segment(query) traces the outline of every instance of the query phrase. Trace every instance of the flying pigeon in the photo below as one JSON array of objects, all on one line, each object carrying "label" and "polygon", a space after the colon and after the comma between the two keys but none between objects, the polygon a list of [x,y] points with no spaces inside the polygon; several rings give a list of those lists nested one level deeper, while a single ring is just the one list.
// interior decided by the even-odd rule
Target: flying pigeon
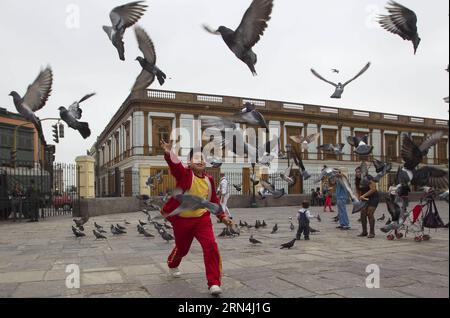
[{"label": "flying pigeon", "polygon": [[372,161],[376,170],[377,175],[373,178],[374,182],[378,183],[380,180],[392,170],[392,164],[387,162],[383,162],[376,159]]},{"label": "flying pigeon", "polygon": [[294,148],[292,148],[292,151],[294,162],[299,168],[301,170],[302,176],[305,181],[311,178],[311,176],[306,169],[303,163],[303,161],[298,151]]},{"label": "flying pigeon", "polygon": [[293,240],[287,243],[282,244],[280,249],[286,249],[284,248],[291,249],[293,247],[296,241],[296,239],[293,239]]},{"label": "flying pigeon", "polygon": [[143,52],[144,57],[137,56],[136,61],[138,61],[142,68],[141,72],[138,76],[132,89],[132,91],[140,90],[145,89],[151,85],[154,81],[156,76],[161,87],[165,82],[167,75],[159,69],[156,65],[156,55],[154,45],[151,39],[143,28],[136,26],[135,28],[135,32],[139,48]]},{"label": "flying pigeon", "polygon": [[[149,177],[146,183],[146,185],[152,188],[153,188],[158,184],[162,184],[163,182],[163,171],[161,171],[156,174],[157,175],[151,176]],[[156,210],[159,210],[159,206],[158,209]],[[153,206],[152,208],[154,208]]]},{"label": "flying pigeon", "polygon": [[93,233],[97,240],[98,239],[107,239],[106,237],[97,231],[95,230],[93,230]]},{"label": "flying pigeon", "polygon": [[295,176],[289,176],[291,175],[291,171],[293,164],[293,162],[286,170],[280,173],[280,177],[283,181],[287,182],[289,186],[293,186],[296,182]]},{"label": "flying pigeon", "polygon": [[448,204],[449,202],[449,190],[446,190],[446,191],[439,195],[439,198],[446,201]]},{"label": "flying pigeon", "polygon": [[233,118],[234,119],[238,122],[243,122],[252,125],[265,128],[268,132],[270,130],[269,129],[266,121],[264,117],[261,113],[256,110],[256,106],[255,105],[250,103],[246,103],[244,109],[240,112],[234,115]]},{"label": "flying pigeon", "polygon": [[249,239],[249,242],[255,245],[258,244],[262,244],[262,242],[258,240],[254,239],[253,235],[251,235]]},{"label": "flying pigeon", "polygon": [[110,19],[112,23],[112,27],[108,26],[103,26],[103,30],[105,31],[112,43],[116,48],[118,52],[119,56],[122,61],[125,61],[125,51],[123,39],[124,34],[126,29],[134,25],[144,14],[148,5],[141,4],[146,1],[136,1],[114,8],[110,13]]},{"label": "flying pigeon", "polygon": [[276,223],[272,230],[271,234],[273,234],[277,232],[278,230],[278,226]]},{"label": "flying pigeon", "polygon": [[414,54],[416,54],[417,49],[421,41],[421,39],[418,34],[417,25],[417,16],[413,11],[394,1],[390,1],[388,7],[385,8],[389,11],[389,15],[383,15],[379,16],[379,23],[383,28],[392,33],[398,35],[404,39],[412,42],[414,49]]},{"label": "flying pigeon", "polygon": [[40,72],[38,76],[32,84],[28,86],[27,91],[22,98],[16,91],[12,91],[8,96],[12,96],[16,109],[25,119],[33,123],[43,144],[46,145],[45,137],[44,136],[41,123],[39,119],[35,114],[35,112],[43,108],[45,105],[52,91],[53,77],[53,73],[50,66]]},{"label": "flying pigeon", "polygon": [[212,166],[212,168],[218,169],[219,168],[223,165],[223,161],[221,159],[214,157],[207,157],[206,160],[206,162]]},{"label": "flying pigeon", "polygon": [[332,72],[335,73],[339,74],[341,72],[337,69],[331,69]]},{"label": "flying pigeon", "polygon": [[233,186],[236,190],[237,192],[241,192],[242,190],[242,184],[240,185],[233,184]]},{"label": "flying pigeon", "polygon": [[216,31],[206,25],[203,26],[206,31],[212,34],[221,35],[223,39],[231,51],[242,61],[249,67],[253,75],[257,76],[255,65],[257,62],[257,55],[252,50],[253,47],[260,39],[268,25],[267,23],[270,19],[270,17],[273,7],[273,0],[253,0],[252,3],[246,12],[238,28],[234,31],[224,26],[220,26]]},{"label": "flying pigeon", "polygon": [[337,145],[329,144],[320,145],[320,146],[316,148],[319,150],[321,150],[326,153],[330,153],[336,155],[340,155],[344,154],[343,149],[345,146],[346,145],[342,143]]},{"label": "flying pigeon", "polygon": [[354,152],[361,156],[366,156],[370,154],[373,150],[374,147],[371,145],[369,145],[368,136],[359,137],[347,136],[347,141],[351,146],[355,147],[355,148]]},{"label": "flying pigeon", "polygon": [[326,82],[326,83],[330,84],[336,88],[334,94],[330,97],[336,99],[340,99],[342,95],[344,92],[345,87],[352,82],[362,75],[368,70],[371,65],[370,61],[357,75],[348,81],[343,84],[340,82],[337,84],[327,80],[318,73],[313,69],[311,69],[311,72],[317,77],[321,80]]},{"label": "flying pigeon", "polygon": [[260,183],[264,190],[268,191],[271,195],[272,194],[275,199],[278,199],[285,195],[285,191],[284,189],[278,190],[276,190],[274,186],[270,184],[266,181],[262,180],[260,180]]},{"label": "flying pigeon", "polygon": [[67,109],[61,106],[57,109],[60,111],[60,118],[65,122],[66,122],[69,127],[75,130],[78,130],[82,137],[86,139],[91,136],[91,131],[87,122],[82,122],[78,121],[82,116],[82,110],[80,107],[80,103],[90,98],[96,94],[94,93],[85,96],[79,101],[74,103]]},{"label": "flying pigeon", "polygon": [[290,136],[290,139],[295,142],[299,144],[301,144],[302,149],[307,150],[310,144],[317,142],[320,136],[320,133],[316,133],[306,137],[300,136]]},{"label": "flying pigeon", "polygon": [[222,207],[219,205],[208,201],[199,197],[187,194],[183,194],[181,189],[175,189],[173,197],[180,203],[179,207],[169,214],[166,218],[175,216],[182,213],[186,211],[194,211],[198,209],[203,208],[207,210],[216,216],[222,212]]}]

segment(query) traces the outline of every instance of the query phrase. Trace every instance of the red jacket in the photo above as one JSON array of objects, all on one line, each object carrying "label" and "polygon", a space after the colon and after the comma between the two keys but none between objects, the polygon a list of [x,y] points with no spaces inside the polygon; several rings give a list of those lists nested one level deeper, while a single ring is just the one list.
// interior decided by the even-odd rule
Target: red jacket
[{"label": "red jacket", "polygon": [[[170,172],[176,180],[176,188],[181,189],[184,193],[190,190],[193,180],[194,172],[189,168],[184,167],[182,163],[180,162],[177,163],[173,162],[170,154],[165,154],[164,158],[169,166]],[[210,202],[220,205],[220,201],[217,197],[213,177],[205,173],[204,177],[208,179],[210,186]],[[162,209],[162,214],[169,214],[179,207],[180,203],[176,199],[172,197],[167,202]],[[223,210],[217,217],[221,220],[225,217]],[[168,218],[169,221],[172,218]]]}]

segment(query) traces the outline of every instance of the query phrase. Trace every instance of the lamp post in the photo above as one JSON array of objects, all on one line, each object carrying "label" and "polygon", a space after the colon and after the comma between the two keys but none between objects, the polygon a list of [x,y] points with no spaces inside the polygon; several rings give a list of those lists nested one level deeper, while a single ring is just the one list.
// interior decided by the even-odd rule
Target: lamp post
[{"label": "lamp post", "polygon": [[288,166],[290,166],[290,153],[292,149],[292,148],[291,144],[286,144],[286,150],[288,161]]},{"label": "lamp post", "polygon": [[[251,208],[257,208],[256,199],[256,187],[255,182],[252,181],[252,191],[253,189],[251,203]],[[251,163],[252,167],[252,173],[255,178],[255,169],[256,163],[254,162]]]}]

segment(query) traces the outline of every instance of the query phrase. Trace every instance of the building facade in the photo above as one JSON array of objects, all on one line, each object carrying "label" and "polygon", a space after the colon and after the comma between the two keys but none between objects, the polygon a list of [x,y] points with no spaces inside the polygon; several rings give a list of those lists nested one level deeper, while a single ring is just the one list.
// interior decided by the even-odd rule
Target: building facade
[{"label": "building facade", "polygon": [[55,147],[50,145],[48,146],[44,145],[39,138],[37,131],[31,122],[27,121],[19,114],[8,112],[5,108],[0,108],[0,165],[5,166],[11,165],[12,153],[14,142],[14,137],[16,134],[16,165],[28,165],[31,163],[43,166],[51,166],[54,159]]},{"label": "building facade", "polygon": [[[176,141],[179,149],[179,154],[184,161],[192,146],[207,144],[210,137],[204,134],[201,127],[201,121],[208,118],[227,117],[240,111],[247,102],[253,103],[266,119],[272,136],[279,136],[280,141],[273,153],[284,151],[290,147],[296,147],[299,151],[301,146],[291,141],[290,136],[307,136],[317,132],[321,133],[318,141],[310,146],[309,150],[303,152],[304,164],[310,173],[319,173],[324,164],[353,171],[359,162],[352,149],[346,142],[347,136],[361,136],[368,135],[370,143],[374,146],[373,158],[394,162],[394,169],[403,162],[400,157],[401,135],[408,132],[416,144],[437,130],[445,130],[445,136],[436,147],[431,149],[424,164],[446,167],[448,163],[448,120],[422,118],[313,105],[236,97],[154,90],[142,90],[134,93],[128,97],[99,137],[91,153],[96,155],[96,195],[101,196],[132,196],[148,194],[159,194],[173,187],[173,181],[168,173],[162,150],[159,146],[160,139]],[[221,172],[242,174],[241,182],[248,193],[249,187],[247,181],[251,167],[247,159],[237,158],[229,153],[224,155],[226,159],[221,168]],[[346,144],[343,155],[335,156],[318,151],[316,146],[327,143],[334,144],[342,143]],[[164,185],[159,188],[151,190],[145,185],[148,177],[160,171],[164,171]],[[263,175],[286,169],[291,158],[281,160],[275,160],[270,170],[258,168],[258,173]],[[298,193],[310,191],[300,183],[297,187],[286,189],[291,193]],[[259,134],[257,138],[266,139],[271,137]],[[220,172],[213,169],[210,172],[216,175]],[[240,128],[249,128],[242,124]]]}]

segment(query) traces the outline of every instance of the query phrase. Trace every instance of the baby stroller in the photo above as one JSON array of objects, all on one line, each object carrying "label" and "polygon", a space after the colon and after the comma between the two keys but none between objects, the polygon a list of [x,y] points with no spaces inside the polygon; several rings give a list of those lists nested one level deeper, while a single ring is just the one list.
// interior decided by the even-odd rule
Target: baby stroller
[{"label": "baby stroller", "polygon": [[405,213],[401,213],[401,209],[399,205],[395,202],[388,198],[386,200],[388,210],[392,217],[392,223],[387,225],[380,230],[388,235],[385,237],[389,240],[400,239],[404,237],[409,233],[414,233],[414,240],[417,242],[428,241],[432,238],[429,234],[424,234],[424,230],[423,221],[424,217],[422,212],[424,207],[428,206],[428,201],[425,205],[420,204],[415,206],[410,212],[406,211]]}]

